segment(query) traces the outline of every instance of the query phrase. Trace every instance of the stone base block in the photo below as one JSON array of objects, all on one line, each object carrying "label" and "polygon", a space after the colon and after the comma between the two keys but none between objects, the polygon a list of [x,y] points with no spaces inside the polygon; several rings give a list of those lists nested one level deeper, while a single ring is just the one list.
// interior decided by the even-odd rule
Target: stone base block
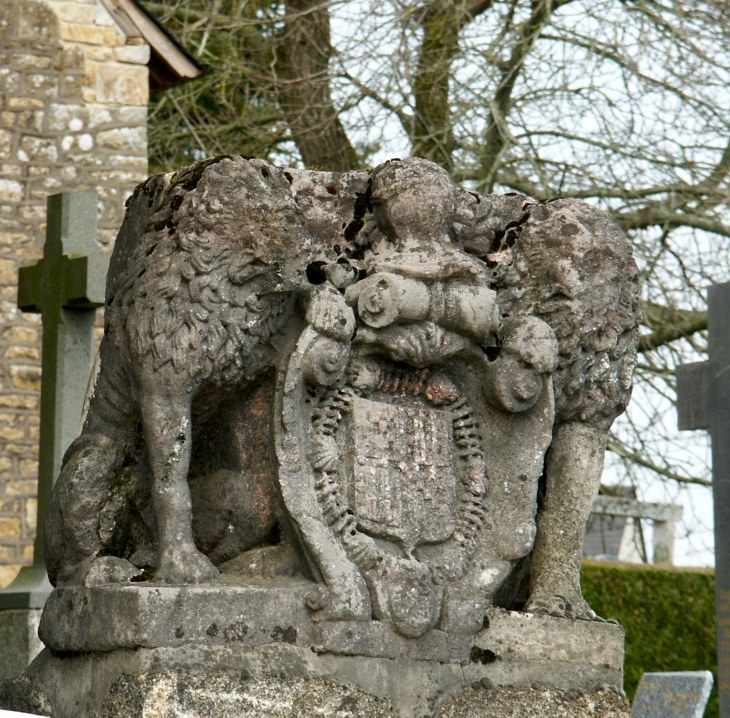
[{"label": "stone base block", "polygon": [[[176,588],[141,584],[124,587],[63,588],[51,594],[40,627],[47,648],[20,679],[6,684],[0,696],[0,707],[26,711],[30,705],[48,705],[55,718],[140,718],[144,716],[225,718],[229,716],[337,716],[341,706],[353,706],[348,715],[405,718],[473,715],[459,712],[461,703],[487,706],[498,695],[517,705],[565,704],[565,712],[537,712],[533,715],[620,717],[624,634],[621,626],[490,609],[478,635],[463,635],[434,630],[417,639],[403,638],[386,623],[375,621],[312,621],[304,601],[313,585],[305,580]],[[565,699],[577,691],[603,694],[601,700],[590,698],[585,705],[608,706],[600,712],[575,713],[581,701]],[[472,713],[476,716],[507,716],[513,713]],[[535,684],[545,688],[546,694],[530,689]],[[516,712],[522,718],[534,714]]]},{"label": "stone base block", "polygon": [[0,680],[4,680],[21,674],[42,649],[43,645],[38,637],[38,630],[42,609],[14,609],[12,610],[0,610],[0,645],[2,649],[0,653]]},{"label": "stone base block", "polygon": [[[265,677],[253,678],[243,674],[194,674],[182,672],[152,670],[132,675],[124,673],[113,683],[96,716],[103,718],[260,718],[393,718],[410,715],[420,718],[437,715],[441,718],[630,718],[629,702],[615,690],[600,688],[584,691],[565,692],[538,686],[531,688],[492,687],[486,682],[476,682],[456,695],[451,694],[433,704],[425,713],[407,713],[394,707],[392,701],[374,696],[354,687],[320,679],[300,679]],[[4,687],[0,695],[16,709],[33,709],[36,714],[51,715],[51,706],[33,693],[26,677]],[[23,690],[33,702],[29,704],[22,700]],[[13,687],[16,703],[8,700]],[[53,715],[60,715],[54,708]]]}]

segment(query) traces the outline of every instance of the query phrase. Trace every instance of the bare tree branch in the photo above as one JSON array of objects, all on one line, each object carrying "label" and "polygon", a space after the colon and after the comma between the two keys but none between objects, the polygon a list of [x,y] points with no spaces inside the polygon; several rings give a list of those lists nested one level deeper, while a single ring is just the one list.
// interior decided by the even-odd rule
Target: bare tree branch
[{"label": "bare tree branch", "polygon": [[646,302],[642,305],[644,317],[643,323],[653,330],[649,333],[641,336],[638,351],[643,353],[652,351],[681,338],[687,338],[696,333],[707,329],[707,312],[675,309],[650,302]]},{"label": "bare tree branch", "polygon": [[460,33],[466,25],[492,6],[492,0],[482,0],[468,6],[459,1],[445,0],[431,0],[422,8],[420,22],[423,32],[423,38],[419,49],[417,66],[412,83],[412,89],[415,100],[414,122],[411,131],[411,139],[414,155],[421,156],[438,163],[449,171],[453,171],[453,152],[455,146],[451,124],[451,109],[449,101],[449,89],[453,61],[458,52]]},{"label": "bare tree branch", "polygon": [[695,484],[703,486],[712,486],[712,481],[699,477],[685,476],[665,467],[660,466],[641,455],[629,449],[613,437],[609,437],[606,448],[610,451],[625,459],[648,469],[662,477],[684,484]]}]

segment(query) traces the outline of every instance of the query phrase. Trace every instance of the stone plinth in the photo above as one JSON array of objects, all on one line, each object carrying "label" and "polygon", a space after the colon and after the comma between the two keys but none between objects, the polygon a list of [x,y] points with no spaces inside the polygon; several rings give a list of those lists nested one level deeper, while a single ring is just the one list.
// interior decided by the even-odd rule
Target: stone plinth
[{"label": "stone plinth", "polygon": [[[243,584],[229,579],[214,586],[180,588],[146,585],[58,588],[49,599],[41,624],[41,634],[48,647],[27,671],[25,689],[42,693],[56,718],[116,717],[113,706],[125,694],[126,718],[145,714],[141,707],[155,695],[164,703],[182,701],[178,707],[159,714],[175,716],[187,709],[183,704],[202,700],[212,680],[232,683],[225,692],[238,695],[237,711],[259,694],[258,715],[294,716],[316,693],[328,696],[326,700],[352,700],[365,711],[355,715],[415,717],[451,715],[459,702],[477,700],[477,694],[459,698],[465,691],[500,694],[503,689],[517,690],[522,700],[538,700],[532,685],[564,692],[607,690],[610,685],[621,692],[624,631],[616,625],[489,609],[481,631],[472,637],[434,630],[415,640],[398,635],[387,623],[376,621],[312,621],[304,602],[313,585],[301,579],[280,579]],[[291,707],[263,707],[272,677],[282,687],[277,699]],[[617,716],[621,713],[585,713],[585,715]],[[616,694],[611,705],[623,705]],[[23,709],[16,699],[11,708]]]}]

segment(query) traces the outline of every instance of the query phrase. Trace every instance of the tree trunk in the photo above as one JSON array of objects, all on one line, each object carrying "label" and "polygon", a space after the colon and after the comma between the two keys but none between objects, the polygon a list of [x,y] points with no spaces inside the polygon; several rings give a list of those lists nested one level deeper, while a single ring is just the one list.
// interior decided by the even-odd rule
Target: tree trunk
[{"label": "tree trunk", "polygon": [[288,0],[286,4],[287,14],[284,27],[279,37],[276,85],[279,101],[293,139],[307,167],[331,171],[347,171],[359,167],[358,157],[348,138],[331,98],[329,62],[332,52],[330,41],[330,25],[327,4],[320,0]]},{"label": "tree trunk", "polygon": [[450,0],[437,0],[424,6],[420,22],[423,32],[412,88],[415,100],[415,113],[411,138],[413,154],[436,162],[449,172],[453,172],[453,152],[455,148],[451,118],[451,108],[449,102],[449,86],[453,62],[459,50],[459,40],[462,29],[477,16],[491,7],[493,0],[479,0],[471,4]]}]

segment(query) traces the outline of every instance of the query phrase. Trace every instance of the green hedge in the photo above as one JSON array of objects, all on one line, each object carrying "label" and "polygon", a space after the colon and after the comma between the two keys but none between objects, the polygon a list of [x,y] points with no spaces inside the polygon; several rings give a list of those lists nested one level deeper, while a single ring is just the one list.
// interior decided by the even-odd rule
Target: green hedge
[{"label": "green hedge", "polygon": [[[584,596],[599,616],[618,620],[626,631],[625,689],[631,701],[643,672],[670,671],[711,670],[716,677],[716,653],[714,593],[714,575],[711,569],[661,568],[650,566],[597,561],[585,561],[582,570],[582,584]],[[718,718],[718,700],[714,686],[704,718]]]}]

